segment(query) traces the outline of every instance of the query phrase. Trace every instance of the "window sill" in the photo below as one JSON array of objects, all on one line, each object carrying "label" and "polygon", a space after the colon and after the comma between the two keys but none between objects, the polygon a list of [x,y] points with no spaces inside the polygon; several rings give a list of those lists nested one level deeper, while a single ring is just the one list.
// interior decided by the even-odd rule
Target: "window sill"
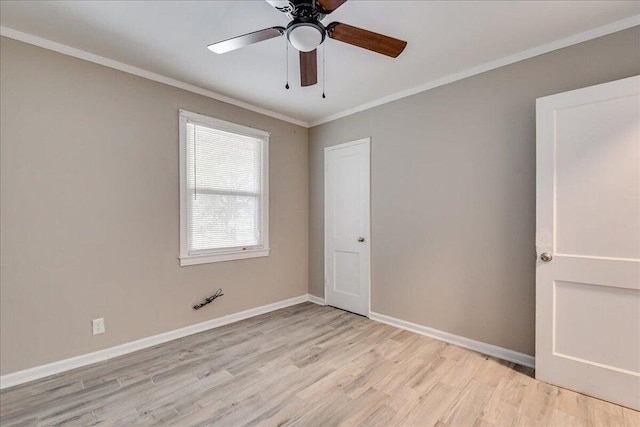
[{"label": "window sill", "polygon": [[265,257],[269,255],[270,249],[259,249],[240,251],[227,252],[214,254],[191,255],[180,257],[180,266],[185,266],[201,264],[236,260],[260,257]]}]

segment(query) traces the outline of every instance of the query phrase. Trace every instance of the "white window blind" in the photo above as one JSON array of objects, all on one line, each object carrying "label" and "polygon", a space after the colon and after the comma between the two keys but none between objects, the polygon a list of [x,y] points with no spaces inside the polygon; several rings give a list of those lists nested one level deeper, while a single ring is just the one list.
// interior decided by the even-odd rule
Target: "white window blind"
[{"label": "white window blind", "polygon": [[[185,242],[181,242],[182,249],[181,260],[191,257],[200,258],[200,263],[248,257],[247,255],[260,256],[265,254],[255,255],[255,251],[265,250],[265,176],[263,153],[266,145],[265,137],[258,132],[254,137],[242,127],[210,118],[194,118],[195,114],[183,112],[181,116],[181,133],[184,165],[180,165],[183,175],[183,212],[187,217],[182,219]],[[246,132],[233,132],[234,125]]]}]

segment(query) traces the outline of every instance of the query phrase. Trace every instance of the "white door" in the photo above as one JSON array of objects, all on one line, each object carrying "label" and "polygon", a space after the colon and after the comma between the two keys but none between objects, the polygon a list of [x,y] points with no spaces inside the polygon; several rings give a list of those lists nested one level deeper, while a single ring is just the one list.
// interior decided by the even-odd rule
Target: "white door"
[{"label": "white door", "polygon": [[540,380],[640,410],[640,76],[537,99],[537,227],[536,240],[538,255],[536,274],[536,377]]},{"label": "white door", "polygon": [[325,148],[325,300],[326,304],[366,316],[369,314],[370,272],[370,139],[365,139]]}]

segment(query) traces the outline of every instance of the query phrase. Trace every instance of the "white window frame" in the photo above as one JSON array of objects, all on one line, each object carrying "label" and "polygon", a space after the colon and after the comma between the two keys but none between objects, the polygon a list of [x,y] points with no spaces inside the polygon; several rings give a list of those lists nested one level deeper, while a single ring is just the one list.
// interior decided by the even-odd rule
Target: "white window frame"
[{"label": "white window frame", "polygon": [[[180,184],[180,265],[183,266],[269,256],[269,156],[269,132],[259,130],[180,109],[179,114],[179,162]],[[260,244],[256,246],[218,249],[204,252],[189,253],[188,214],[187,163],[187,146],[187,122],[192,122],[224,131],[255,138],[261,140],[261,156],[262,162],[261,175],[260,220]]]}]

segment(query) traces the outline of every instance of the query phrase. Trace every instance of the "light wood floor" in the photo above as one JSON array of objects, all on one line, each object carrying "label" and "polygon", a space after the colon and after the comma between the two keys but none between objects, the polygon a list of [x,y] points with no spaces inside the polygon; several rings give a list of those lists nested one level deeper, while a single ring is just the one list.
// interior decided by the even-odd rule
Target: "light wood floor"
[{"label": "light wood floor", "polygon": [[235,426],[240,425],[261,425],[332,426],[336,425],[391,426],[512,426],[640,426],[640,413],[536,381],[528,369],[332,308],[305,303],[90,366],[0,392],[0,424],[5,425],[150,425],[154,424]]}]

